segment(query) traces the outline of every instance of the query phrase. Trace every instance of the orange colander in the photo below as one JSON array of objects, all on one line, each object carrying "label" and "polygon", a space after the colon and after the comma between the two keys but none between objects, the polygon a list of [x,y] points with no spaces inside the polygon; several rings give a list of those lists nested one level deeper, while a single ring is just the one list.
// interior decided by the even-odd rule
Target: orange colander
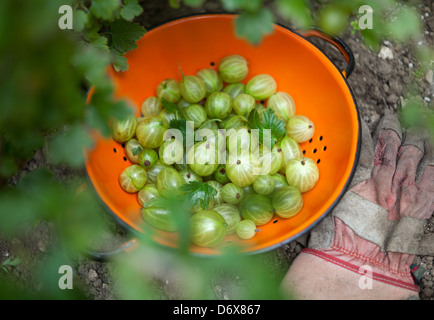
[{"label": "orange colander", "polygon": [[[266,37],[259,46],[253,46],[245,40],[237,38],[234,33],[234,14],[210,14],[185,17],[161,25],[149,31],[138,43],[138,48],[127,55],[130,67],[128,71],[119,73],[110,71],[115,83],[117,96],[127,98],[135,103],[139,117],[141,104],[147,97],[155,95],[155,89],[161,81],[167,78],[181,79],[179,68],[180,63],[184,74],[195,74],[201,68],[217,68],[220,60],[229,54],[240,54],[249,61],[249,74],[246,81],[255,75],[265,73],[272,75],[278,84],[278,91],[288,92],[295,101],[297,112],[310,118],[315,123],[316,131],[312,140],[301,145],[306,156],[317,162],[321,178],[315,188],[304,194],[304,206],[301,212],[291,219],[274,218],[267,224],[260,227],[261,231],[251,240],[238,240],[235,235],[226,237],[223,246],[238,243],[244,252],[253,253],[268,251],[295,239],[312,228],[333,209],[348,188],[358,162],[360,143],[360,121],[357,107],[346,79],[354,68],[354,60],[351,50],[341,40],[329,36],[316,29],[303,32],[294,32],[282,26],[276,25],[272,34]],[[86,169],[91,184],[107,208],[123,226],[137,233],[143,232],[143,221],[136,195],[128,194],[121,189],[118,180],[120,173],[130,164],[121,145],[113,140],[97,137],[95,147],[87,153]],[[322,51],[306,39],[312,36],[319,37],[333,44],[342,52],[348,63],[346,70],[341,72]],[[155,241],[163,246],[177,248],[177,234],[156,231],[153,236]],[[191,245],[191,252],[201,255],[212,255],[220,253],[219,248],[204,248]]]}]

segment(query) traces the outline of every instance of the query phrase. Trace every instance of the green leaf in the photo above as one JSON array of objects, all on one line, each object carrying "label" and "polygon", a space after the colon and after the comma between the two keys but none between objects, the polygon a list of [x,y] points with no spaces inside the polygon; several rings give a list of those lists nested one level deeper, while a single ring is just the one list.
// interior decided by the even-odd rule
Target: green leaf
[{"label": "green leaf", "polygon": [[273,110],[267,108],[262,114],[262,123],[258,113],[255,109],[250,115],[248,124],[251,129],[259,129],[259,139],[260,143],[263,143],[264,130],[270,130],[271,134],[271,147],[273,147],[277,141],[281,139],[286,132],[285,123],[282,119],[278,119]]},{"label": "green leaf", "polygon": [[114,49],[123,54],[128,52],[137,48],[136,42],[142,38],[146,32],[146,29],[140,25],[136,23],[132,23],[124,20],[118,20],[110,24],[110,29],[111,43]]},{"label": "green leaf", "polygon": [[236,35],[241,38],[244,38],[254,45],[259,45],[262,41],[263,37],[267,35],[272,33],[274,29],[274,15],[268,8],[263,8],[257,12],[244,12],[236,19],[235,23]]},{"label": "green leaf", "polygon": [[110,54],[93,46],[87,46],[83,45],[77,49],[72,58],[72,64],[79,70],[84,73],[85,76],[89,83],[97,87],[101,88],[109,86],[110,82],[109,78],[107,77],[106,70],[107,66],[110,64],[111,60]]},{"label": "green leaf", "polygon": [[94,48],[99,49],[106,52],[109,52],[108,41],[106,37],[101,36],[97,36],[90,41],[90,43]]},{"label": "green leaf", "polygon": [[137,147],[135,148],[134,148],[132,152],[135,157],[137,155],[140,154],[143,149],[141,147]]},{"label": "green leaf", "polygon": [[88,21],[88,14],[81,10],[75,10],[73,14],[73,29],[78,32],[80,32],[84,30],[86,25]]},{"label": "green leaf", "polygon": [[123,72],[128,70],[129,68],[129,66],[127,58],[121,54],[116,50],[112,50],[113,64],[114,69],[118,72],[122,71]]},{"label": "green leaf", "polygon": [[142,14],[143,12],[143,8],[138,4],[138,0],[125,0],[124,3],[124,7],[122,8],[120,13],[122,18],[129,21],[133,20],[136,17]]},{"label": "green leaf", "polygon": [[90,11],[90,12],[98,18],[99,18],[110,21],[114,18],[114,14],[116,10],[120,8],[120,1],[118,0],[93,0],[91,4]]},{"label": "green leaf", "polygon": [[214,198],[217,192],[215,188],[205,182],[192,181],[187,184],[181,185],[180,190],[185,192],[184,199],[186,202],[187,207],[191,208],[196,206],[200,204],[202,208],[206,210],[210,201]]},{"label": "green leaf", "polygon": [[164,107],[168,113],[174,113],[178,111],[180,111],[179,110],[176,104],[173,103],[168,101],[164,98],[161,98],[161,101]]}]

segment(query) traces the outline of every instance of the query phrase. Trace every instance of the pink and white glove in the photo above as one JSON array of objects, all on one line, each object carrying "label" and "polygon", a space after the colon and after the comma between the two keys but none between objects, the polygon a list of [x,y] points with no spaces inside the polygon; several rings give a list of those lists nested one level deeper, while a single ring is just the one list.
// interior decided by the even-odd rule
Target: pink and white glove
[{"label": "pink and white glove", "polygon": [[362,149],[358,168],[350,189],[330,215],[325,218],[311,232],[308,246],[294,261],[283,282],[283,288],[288,288],[293,297],[303,299],[402,299],[418,298],[418,289],[409,268],[418,254],[426,220],[430,218],[434,209],[434,158],[427,136],[416,129],[406,130],[404,139],[399,121],[395,115],[387,114],[381,121],[377,129],[375,149],[368,127],[363,123]]}]

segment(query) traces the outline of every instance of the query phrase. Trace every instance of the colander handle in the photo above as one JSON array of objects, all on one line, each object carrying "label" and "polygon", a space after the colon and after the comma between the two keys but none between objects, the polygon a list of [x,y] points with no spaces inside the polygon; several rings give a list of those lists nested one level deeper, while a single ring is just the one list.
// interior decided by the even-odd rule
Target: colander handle
[{"label": "colander handle", "polygon": [[125,253],[127,253],[131,251],[135,248],[137,244],[137,240],[133,238],[124,243],[116,248],[110,251],[104,252],[99,252],[91,250],[86,250],[84,253],[87,257],[93,260],[98,261],[108,261],[112,259],[120,254]]},{"label": "colander handle", "polygon": [[304,37],[307,38],[312,37],[316,37],[326,41],[331,44],[335,46],[343,55],[347,63],[347,67],[342,72],[345,78],[349,78],[354,69],[355,65],[355,60],[354,55],[350,47],[341,39],[335,36],[330,35],[321,30],[317,28],[311,28],[313,29],[297,31]]}]

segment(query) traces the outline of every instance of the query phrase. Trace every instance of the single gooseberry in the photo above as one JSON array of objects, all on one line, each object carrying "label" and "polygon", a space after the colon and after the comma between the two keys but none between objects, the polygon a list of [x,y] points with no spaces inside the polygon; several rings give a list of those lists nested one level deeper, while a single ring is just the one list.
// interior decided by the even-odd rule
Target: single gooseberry
[{"label": "single gooseberry", "polygon": [[276,92],[277,86],[276,82],[273,77],[267,74],[261,74],[256,76],[249,80],[246,86],[246,93],[252,96],[256,101],[260,101],[265,100],[269,98]]},{"label": "single gooseberry", "polygon": [[212,119],[218,118],[219,119],[224,119],[228,117],[232,110],[232,100],[228,93],[222,92],[214,92],[208,97],[206,101],[205,106],[208,116]]},{"label": "single gooseberry", "polygon": [[239,55],[231,55],[225,57],[220,61],[219,66],[219,70],[222,80],[227,83],[235,83],[243,81],[246,77],[249,71],[248,63],[246,59]]},{"label": "single gooseberry", "polygon": [[126,142],[125,147],[125,152],[128,159],[134,164],[138,164],[139,162],[139,154],[142,152],[143,148],[140,144],[137,139],[131,139]]},{"label": "single gooseberry", "polygon": [[238,237],[243,240],[248,240],[254,237],[256,233],[256,227],[255,223],[251,220],[247,219],[243,219],[245,220],[240,221],[237,226],[236,225],[235,231]]},{"label": "single gooseberry", "polygon": [[236,227],[241,220],[241,215],[239,210],[235,205],[227,204],[229,203],[225,203],[223,204],[217,205],[211,210],[218,212],[225,220],[227,225],[226,232],[227,235],[234,233]]},{"label": "single gooseberry", "polygon": [[235,205],[240,203],[243,199],[244,195],[244,191],[243,188],[237,186],[233,183],[228,183],[223,186],[221,193],[222,195],[222,199],[227,203]]},{"label": "single gooseberry", "polygon": [[163,98],[169,102],[173,103],[177,103],[181,98],[181,93],[180,86],[177,80],[173,79],[165,79],[157,86],[156,93],[158,98],[163,99]]},{"label": "single gooseberry", "polygon": [[310,158],[303,157],[299,159],[294,159],[289,161],[286,167],[286,178],[289,185],[295,187],[300,190],[301,193],[304,193],[312,189],[317,183],[319,179],[319,170],[316,163]]},{"label": "single gooseberry", "polygon": [[297,188],[290,186],[285,186],[280,189],[273,195],[272,202],[273,207],[277,215],[283,218],[290,218],[294,216],[300,212],[303,206],[303,198],[301,192]]},{"label": "single gooseberry", "polygon": [[218,92],[222,90],[223,86],[223,82],[218,72],[213,69],[207,68],[209,69],[203,69],[198,71],[196,75],[198,77],[203,81],[206,87],[207,95],[211,94],[213,92]]},{"label": "single gooseberry", "polygon": [[299,143],[302,143],[308,141],[313,137],[315,130],[314,123],[310,119],[305,116],[297,115],[290,118],[287,122],[286,127],[287,135],[291,137]]},{"label": "single gooseberry", "polygon": [[163,106],[161,102],[161,99],[157,97],[148,97],[142,104],[141,108],[141,112],[144,117],[152,116],[157,115],[163,110]]},{"label": "single gooseberry", "polygon": [[158,160],[158,155],[156,151],[152,149],[146,148],[144,148],[140,153],[138,159],[138,164],[147,169],[153,166]]},{"label": "single gooseberry", "polygon": [[137,118],[132,114],[130,114],[127,118],[123,119],[114,119],[112,125],[112,136],[115,141],[120,142],[120,143],[125,142],[133,138],[136,133],[137,123]]},{"label": "single gooseberry", "polygon": [[183,99],[190,103],[197,103],[206,97],[207,91],[205,84],[202,79],[197,76],[191,75],[186,76],[184,74],[180,83],[180,88]]},{"label": "single gooseberry", "polygon": [[295,104],[293,99],[288,93],[284,92],[277,92],[270,97],[267,102],[267,107],[272,109],[274,111],[278,118],[283,119],[286,123],[290,117],[294,116],[296,111]]},{"label": "single gooseberry", "polygon": [[197,213],[193,214],[191,218],[190,229],[190,238],[192,243],[198,246],[205,247],[214,247],[220,244],[223,240],[226,234],[226,221],[220,214],[215,211],[208,210],[204,210]]},{"label": "single gooseberry", "polygon": [[143,147],[152,149],[157,148],[163,143],[164,134],[168,128],[167,123],[159,116],[152,116],[147,118],[146,118],[137,126],[136,135],[139,142]]},{"label": "single gooseberry", "polygon": [[119,181],[121,188],[125,191],[129,193],[135,193],[144,187],[147,181],[147,173],[145,169],[137,164],[133,164],[122,171],[119,177]]},{"label": "single gooseberry", "polygon": [[248,116],[251,111],[255,108],[255,104],[256,104],[255,100],[252,96],[248,94],[243,93],[239,95],[233,100],[233,108],[235,112],[239,115],[244,116]]}]

